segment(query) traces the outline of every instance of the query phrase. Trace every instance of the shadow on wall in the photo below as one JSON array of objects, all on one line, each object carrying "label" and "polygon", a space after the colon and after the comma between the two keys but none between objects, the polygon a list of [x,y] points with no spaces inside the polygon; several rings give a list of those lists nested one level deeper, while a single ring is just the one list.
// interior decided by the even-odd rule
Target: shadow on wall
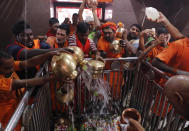
[{"label": "shadow on wall", "polygon": [[19,20],[22,18],[23,11],[24,7],[24,0],[1,0],[0,3],[0,21],[1,19],[0,24],[0,47],[2,48],[6,47],[6,45],[11,43],[12,41],[13,43],[13,36],[11,30],[12,26]]}]

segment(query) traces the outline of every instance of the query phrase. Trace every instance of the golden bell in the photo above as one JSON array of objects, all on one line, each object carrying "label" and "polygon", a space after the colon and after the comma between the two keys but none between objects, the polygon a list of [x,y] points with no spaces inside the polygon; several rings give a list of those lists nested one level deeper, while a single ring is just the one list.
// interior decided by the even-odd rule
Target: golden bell
[{"label": "golden bell", "polygon": [[77,63],[75,59],[71,54],[67,53],[62,53],[58,56],[53,56],[51,63],[52,70],[57,78],[61,81],[64,81],[66,79],[74,79],[76,78],[78,73],[77,73],[76,69]]},{"label": "golden bell", "polygon": [[118,40],[114,40],[110,45],[110,50],[114,53],[120,53],[121,51],[120,41]]},{"label": "golden bell", "polygon": [[74,52],[74,54],[73,55],[76,61],[79,65],[83,65],[87,63],[84,59],[84,53],[81,48],[80,48],[77,46],[69,46],[66,48],[73,50]]},{"label": "golden bell", "polygon": [[90,60],[89,59],[88,64],[92,69],[93,73],[93,78],[97,78],[98,76],[99,75],[103,73],[103,70],[105,66],[105,63],[103,61],[95,60]]}]

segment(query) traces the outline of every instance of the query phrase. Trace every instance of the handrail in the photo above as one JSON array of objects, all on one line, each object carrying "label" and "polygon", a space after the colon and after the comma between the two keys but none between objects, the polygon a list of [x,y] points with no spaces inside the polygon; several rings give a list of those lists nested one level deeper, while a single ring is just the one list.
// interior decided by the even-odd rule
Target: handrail
[{"label": "handrail", "polygon": [[[120,58],[103,58],[104,61],[125,61],[129,62],[138,60],[138,57],[122,57]],[[85,58],[85,60],[91,60],[93,58]]]},{"label": "handrail", "polygon": [[[10,131],[14,130],[17,125],[24,110],[33,91],[35,88],[36,87],[31,88],[30,90],[26,91],[26,92],[23,97],[15,111],[13,115],[9,121],[5,129],[5,131]],[[42,73],[44,69],[48,63],[46,62],[36,75],[35,77],[39,77]]]},{"label": "handrail", "polygon": [[154,71],[160,75],[162,77],[168,80],[169,79],[169,75],[168,77],[164,72],[153,66],[152,65],[151,63],[144,61],[143,63],[148,66]]}]

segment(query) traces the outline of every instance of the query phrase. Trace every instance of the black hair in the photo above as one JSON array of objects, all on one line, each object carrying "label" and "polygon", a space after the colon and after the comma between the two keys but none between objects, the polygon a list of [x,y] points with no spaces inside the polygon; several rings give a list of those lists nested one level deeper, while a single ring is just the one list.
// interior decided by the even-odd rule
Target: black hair
[{"label": "black hair", "polygon": [[142,29],[141,25],[137,24],[132,24],[130,27],[130,28],[134,26],[138,28],[141,33]]},{"label": "black hair", "polygon": [[60,24],[58,28],[66,31],[66,33],[68,36],[70,32],[69,25],[67,24],[61,24],[61,26]]},{"label": "black hair", "polygon": [[[0,49],[0,59],[12,59],[11,58],[13,57],[4,50],[6,49]],[[1,60],[0,61],[0,64],[4,64],[1,62]]]},{"label": "black hair", "polygon": [[59,23],[59,20],[57,18],[53,17],[54,18],[50,18],[49,21],[49,25],[54,25],[55,23]]},{"label": "black hair", "polygon": [[12,28],[12,33],[15,35],[17,35],[23,32],[25,28],[26,29],[31,28],[29,24],[28,26],[27,22],[26,24],[25,21],[20,21],[16,23]]},{"label": "black hair", "polygon": [[168,30],[164,27],[159,27],[157,30],[157,34],[158,36],[163,33],[168,34],[169,33]]},{"label": "black hair", "polygon": [[77,25],[77,33],[82,33],[83,34],[87,32],[88,30],[89,32],[89,25],[87,23],[81,22]]},{"label": "black hair", "polygon": [[71,16],[74,17],[72,16],[77,16],[78,18],[78,13],[75,13]]}]

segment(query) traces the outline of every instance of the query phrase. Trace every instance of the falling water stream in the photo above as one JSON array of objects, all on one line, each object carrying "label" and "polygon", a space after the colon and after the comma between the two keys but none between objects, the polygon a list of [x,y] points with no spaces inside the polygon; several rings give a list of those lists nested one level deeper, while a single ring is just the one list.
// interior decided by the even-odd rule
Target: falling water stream
[{"label": "falling water stream", "polygon": [[103,79],[101,75],[97,77],[93,78],[93,71],[88,65],[88,67],[81,71],[80,75],[77,77],[81,77],[82,81],[81,80],[82,85],[86,91],[87,97],[88,99],[85,100],[88,106],[84,107],[84,112],[82,115],[82,121],[80,116],[79,121],[78,123],[76,119],[75,121],[73,109],[69,104],[69,121],[72,123],[67,130],[74,131],[76,130],[75,126],[77,126],[77,130],[82,131],[117,131],[120,117],[119,107],[115,104],[111,98],[109,83]]}]

